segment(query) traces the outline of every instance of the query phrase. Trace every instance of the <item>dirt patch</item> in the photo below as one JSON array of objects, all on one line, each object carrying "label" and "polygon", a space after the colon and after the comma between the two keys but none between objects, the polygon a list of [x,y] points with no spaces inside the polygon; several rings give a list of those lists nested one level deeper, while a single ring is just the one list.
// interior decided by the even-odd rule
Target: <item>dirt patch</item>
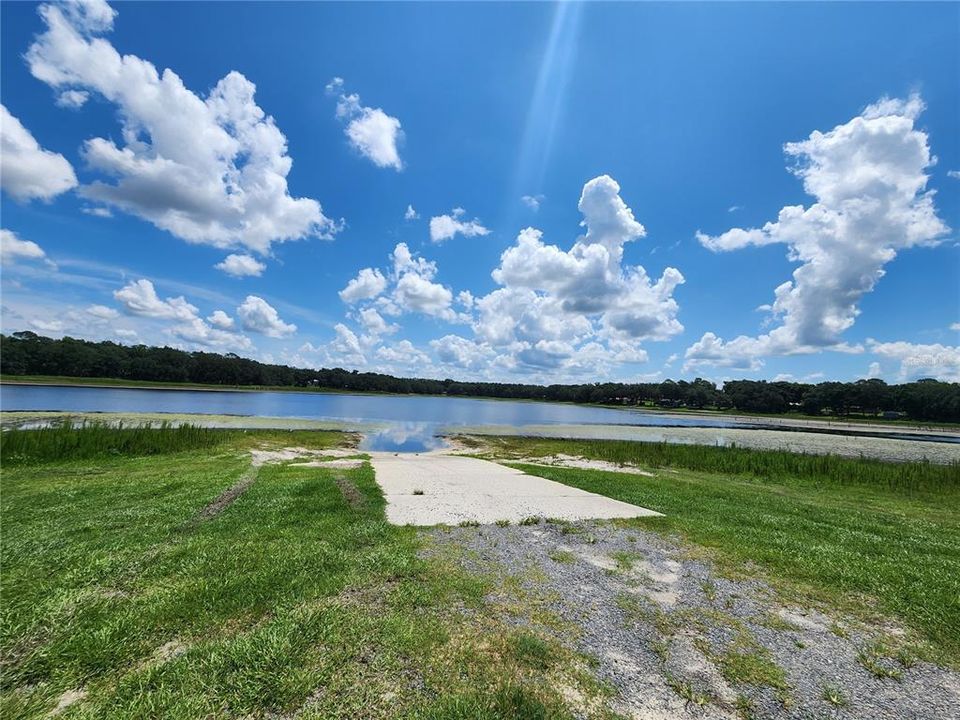
[{"label": "dirt patch", "polygon": [[334,469],[356,469],[362,467],[366,461],[362,459],[336,459],[332,460],[316,460],[304,462],[291,463],[290,467],[302,468],[303,467]]},{"label": "dirt patch", "polygon": [[352,508],[359,509],[365,504],[365,499],[363,495],[354,483],[350,480],[342,475],[338,475],[335,479],[336,484],[345,500]]},{"label": "dirt patch", "polygon": [[57,704],[49,714],[50,717],[56,716],[62,713],[73,704],[84,699],[87,694],[85,689],[71,689],[64,692],[60,697]]},{"label": "dirt patch", "polygon": [[248,489],[256,480],[258,473],[258,466],[254,466],[243,475],[238,482],[226,490],[198,513],[193,522],[201,522],[217,516],[230,505]]},{"label": "dirt patch", "polygon": [[629,465],[623,465],[607,461],[590,459],[564,454],[558,454],[549,456],[521,458],[515,462],[539,465],[604,471],[640,475],[648,477],[656,477],[654,473]]}]

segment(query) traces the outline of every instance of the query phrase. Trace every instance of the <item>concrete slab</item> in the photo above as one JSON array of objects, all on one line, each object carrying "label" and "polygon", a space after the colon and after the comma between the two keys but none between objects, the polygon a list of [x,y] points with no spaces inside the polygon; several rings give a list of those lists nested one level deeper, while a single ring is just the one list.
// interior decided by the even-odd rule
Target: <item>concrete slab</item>
[{"label": "concrete slab", "polygon": [[387,499],[386,517],[394,524],[433,525],[444,523],[454,525],[468,520],[487,524],[502,520],[516,522],[531,516],[557,518],[570,520],[659,516],[657,512],[571,487],[494,463],[473,458],[430,453],[420,455],[371,453],[375,476]]}]

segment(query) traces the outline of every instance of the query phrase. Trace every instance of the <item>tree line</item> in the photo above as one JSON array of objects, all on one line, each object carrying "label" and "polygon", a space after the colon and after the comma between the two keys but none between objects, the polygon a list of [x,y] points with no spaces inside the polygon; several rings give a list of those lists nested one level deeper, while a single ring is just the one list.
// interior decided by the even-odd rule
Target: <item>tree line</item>
[{"label": "tree line", "polygon": [[891,386],[879,379],[813,384],[746,380],[728,381],[721,388],[704,379],[638,383],[604,383],[544,385],[406,378],[377,373],[330,369],[306,369],[259,362],[230,353],[190,352],[167,347],[130,346],[109,342],[93,342],[71,338],[51,339],[27,331],[0,336],[0,373],[9,376],[38,375],[126,380],[193,383],[229,387],[297,387],[333,390],[501,398],[623,405],[646,405],[673,408],[713,409],[778,414],[794,412],[810,415],[897,417],[928,421],[960,422],[960,384],[928,379]]}]

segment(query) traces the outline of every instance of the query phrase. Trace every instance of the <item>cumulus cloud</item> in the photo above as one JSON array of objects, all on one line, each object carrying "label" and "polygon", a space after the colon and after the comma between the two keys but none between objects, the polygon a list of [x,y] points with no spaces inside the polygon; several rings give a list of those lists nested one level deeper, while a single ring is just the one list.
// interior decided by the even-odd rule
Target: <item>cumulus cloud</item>
[{"label": "cumulus cloud", "polygon": [[536,195],[525,195],[521,197],[521,201],[529,208],[535,212],[538,211],[542,202],[546,197],[541,194]]},{"label": "cumulus cloud", "polygon": [[[182,296],[160,299],[152,282],[146,279],[140,279],[129,283],[113,295],[127,314],[157,320],[170,320],[175,322],[163,330],[165,334],[175,339],[197,346],[221,349],[248,350],[254,346],[247,336],[229,330],[233,327],[233,320],[220,310],[215,311],[206,321],[199,316],[199,310]],[[91,307],[87,312],[93,314]]]},{"label": "cumulus cloud", "polygon": [[219,329],[226,330],[232,329],[235,325],[235,320],[222,310],[217,309],[211,315],[207,317],[207,321],[213,326]]},{"label": "cumulus cloud", "polygon": [[215,265],[214,267],[233,277],[237,277],[260,276],[266,268],[265,264],[246,254],[230,254],[221,262]]},{"label": "cumulus cloud", "polygon": [[119,317],[119,313],[112,308],[103,305],[95,304],[87,307],[86,312],[90,317],[97,321],[105,322],[113,320]]},{"label": "cumulus cloud", "polygon": [[376,357],[393,365],[405,366],[406,367],[417,366],[421,367],[430,364],[430,357],[418,349],[408,340],[402,340],[392,345],[379,347],[376,351]]},{"label": "cumulus cloud", "polygon": [[747,371],[759,370],[764,364],[761,356],[763,352],[762,342],[754,338],[740,336],[729,342],[724,341],[712,332],[706,332],[698,341],[685,350],[683,371],[687,372],[702,366],[715,366]]},{"label": "cumulus cloud", "polygon": [[92,216],[104,218],[111,218],[113,215],[109,208],[103,207],[81,207],[81,212]]},{"label": "cumulus cloud", "polygon": [[491,275],[502,287],[475,301],[479,316],[473,328],[479,341],[508,354],[521,366],[573,370],[585,362],[645,362],[646,354],[636,343],[645,340],[665,340],[683,331],[677,317],[679,306],[671,295],[684,278],[676,269],[667,267],[659,279],[652,281],[642,266],[623,266],[623,245],[645,236],[646,232],[620,196],[620,186],[607,175],[586,182],[578,205],[587,231],[567,250],[543,242],[542,231],[530,227],[520,232],[516,243],[501,255],[500,264]]},{"label": "cumulus cloud", "polygon": [[63,155],[42,148],[30,132],[7,109],[4,105],[0,104],[0,187],[12,197],[21,201],[39,199],[47,201],[77,185],[77,179],[72,166]]},{"label": "cumulus cloud", "polygon": [[869,352],[882,358],[899,364],[898,378],[903,381],[930,377],[948,382],[960,382],[960,346],[947,346],[940,344],[915,344],[903,341],[883,343],[870,339],[867,343]]},{"label": "cumulus cloud", "polygon": [[197,317],[198,308],[189,303],[183,296],[171,297],[164,300],[159,298],[152,282],[146,279],[140,279],[129,283],[113,293],[114,297],[122,306],[127,313],[143,317],[189,321]]},{"label": "cumulus cloud", "polygon": [[237,307],[237,314],[244,329],[250,331],[261,333],[269,337],[278,338],[285,337],[294,333],[297,329],[296,325],[287,323],[281,320],[276,310],[264,300],[258,296],[248,295],[242,304]]},{"label": "cumulus cloud", "polygon": [[213,348],[224,349],[249,350],[253,348],[253,343],[249,338],[241,334],[228,331],[212,326],[197,316],[187,321],[175,325],[167,330],[168,334],[178,339],[197,345]]},{"label": "cumulus cloud", "polygon": [[46,255],[42,248],[34,242],[27,240],[20,239],[15,232],[5,229],[0,229],[0,262],[4,265],[11,265],[20,260],[44,260]]},{"label": "cumulus cloud", "polygon": [[407,208],[404,214],[404,219],[408,221],[419,219],[420,217],[419,213],[413,208],[413,206],[408,204]]},{"label": "cumulus cloud", "polygon": [[352,147],[379,167],[391,167],[398,171],[403,170],[403,163],[400,157],[398,147],[404,138],[400,120],[385,113],[382,109],[363,106],[358,94],[345,94],[343,78],[336,77],[326,87],[327,93],[338,97],[336,113],[337,119],[346,124],[345,133]]},{"label": "cumulus cloud", "polygon": [[433,243],[440,243],[453,238],[458,234],[468,237],[485,236],[491,232],[476,218],[472,220],[464,220],[465,210],[459,207],[454,209],[448,214],[432,217],[429,224],[430,238]]},{"label": "cumulus cloud", "polygon": [[59,93],[55,101],[57,106],[65,108],[74,109],[82,107],[89,98],[89,93],[81,90],[66,90]]},{"label": "cumulus cloud", "polygon": [[469,339],[455,335],[446,335],[440,338],[430,341],[430,346],[435,352],[437,357],[442,363],[466,370],[479,371],[485,369],[495,353],[488,345],[479,344]]},{"label": "cumulus cloud", "polygon": [[379,336],[393,334],[399,330],[399,325],[387,322],[379,313],[375,308],[363,308],[358,315],[358,319],[366,334],[374,338]]},{"label": "cumulus cloud", "polygon": [[781,355],[830,349],[851,350],[842,341],[842,334],[854,324],[862,296],[871,292],[898,251],[913,247],[935,245],[950,230],[936,214],[933,191],[927,190],[928,170],[933,164],[927,134],[914,125],[925,105],[917,95],[904,100],[882,99],[851,120],[826,132],[815,131],[805,140],[784,145],[787,156],[795,163],[792,170],[815,201],[811,206],[784,206],[777,219],[759,228],[734,228],[714,237],[700,232],[696,236],[703,246],[717,253],[770,244],[786,244],[789,260],[800,263],[792,278],[776,288],[771,309],[773,319],[782,321],[778,327],[756,338],[740,337],[727,343],[707,335],[688,351],[688,360],[716,360],[697,356],[700,350],[738,355]]},{"label": "cumulus cloud", "polygon": [[948,171],[947,172],[947,176],[953,179],[960,179],[960,171],[956,170],[950,170]]},{"label": "cumulus cloud", "polygon": [[[97,137],[86,140],[82,153],[90,169],[106,178],[81,187],[81,195],[140,217],[184,240],[226,248],[238,247],[265,254],[273,242],[314,237],[330,238],[340,227],[323,214],[317,200],[291,197],[286,180],[292,164],[284,134],[254,100],[255,86],[241,74],[233,71],[219,81],[205,98],[187,89],[179,76],[169,68],[160,73],[153,64],[132,54],[121,55],[103,35],[111,29],[115,12],[104,2],[42,4],[39,11],[46,27],[25,53],[32,75],[60,92],[96,93],[117,106],[122,124],[120,146],[112,139]],[[60,191],[76,182],[61,167]]]},{"label": "cumulus cloud", "polygon": [[357,277],[350,280],[345,288],[339,292],[339,296],[344,302],[352,304],[357,302],[374,298],[381,294],[387,288],[387,280],[379,270],[370,268],[364,268],[359,272]]}]

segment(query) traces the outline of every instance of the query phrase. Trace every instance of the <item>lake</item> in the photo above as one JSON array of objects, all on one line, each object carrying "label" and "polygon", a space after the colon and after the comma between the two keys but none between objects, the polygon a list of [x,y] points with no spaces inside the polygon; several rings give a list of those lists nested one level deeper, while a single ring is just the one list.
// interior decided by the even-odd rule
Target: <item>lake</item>
[{"label": "lake", "polygon": [[587,424],[663,426],[729,427],[737,423],[723,419],[678,417],[628,408],[619,409],[555,403],[428,396],[360,395],[314,392],[220,391],[84,387],[78,386],[1,385],[0,390],[0,410],[14,411],[132,412],[193,413],[330,420],[349,422],[417,424],[452,426],[499,425],[514,426],[550,424]]}]

